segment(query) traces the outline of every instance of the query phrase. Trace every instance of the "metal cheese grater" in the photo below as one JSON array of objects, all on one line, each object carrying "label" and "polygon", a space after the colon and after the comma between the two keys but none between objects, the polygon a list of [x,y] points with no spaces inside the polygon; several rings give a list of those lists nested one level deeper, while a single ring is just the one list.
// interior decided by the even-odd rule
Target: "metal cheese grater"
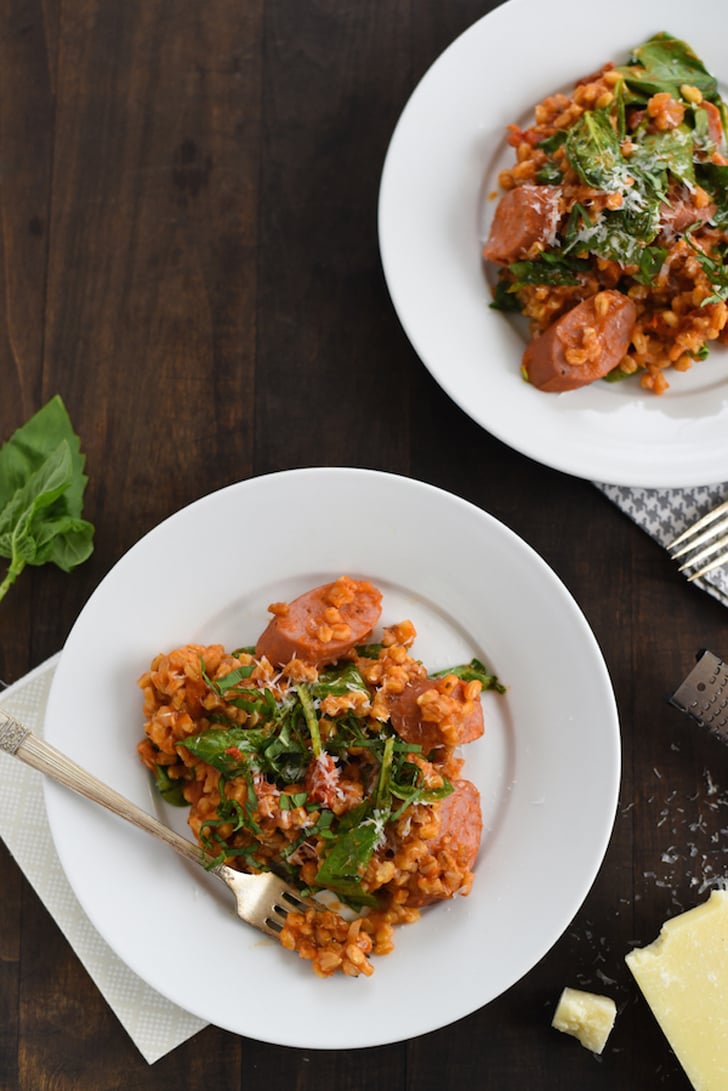
[{"label": "metal cheese grater", "polygon": [[713,653],[704,649],[698,655],[696,664],[678,688],[669,698],[670,703],[721,737],[724,741],[728,742],[728,666]]}]

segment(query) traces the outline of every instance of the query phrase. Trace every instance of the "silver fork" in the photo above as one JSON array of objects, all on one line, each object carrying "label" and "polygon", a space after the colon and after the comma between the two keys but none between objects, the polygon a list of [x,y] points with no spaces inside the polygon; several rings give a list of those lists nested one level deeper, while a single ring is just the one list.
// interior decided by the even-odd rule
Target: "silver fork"
[{"label": "silver fork", "polygon": [[684,558],[679,570],[685,572],[696,565],[700,566],[687,577],[690,582],[728,562],[728,499],[695,522],[669,544],[667,548],[671,552],[673,559]]},{"label": "silver fork", "polygon": [[294,888],[273,873],[252,874],[241,872],[222,864],[208,867],[209,860],[201,849],[136,806],[33,733],[21,723],[0,709],[0,748],[75,792],[98,804],[174,848],[177,852],[223,882],[235,895],[238,917],[269,935],[277,936],[281,931],[289,910],[324,909],[322,904],[304,897]]}]

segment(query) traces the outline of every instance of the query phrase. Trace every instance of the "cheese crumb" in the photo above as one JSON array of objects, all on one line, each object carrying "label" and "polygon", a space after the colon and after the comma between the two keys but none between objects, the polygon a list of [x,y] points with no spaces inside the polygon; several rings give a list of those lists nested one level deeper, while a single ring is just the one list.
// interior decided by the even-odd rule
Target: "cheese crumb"
[{"label": "cheese crumb", "polygon": [[616,1013],[616,1004],[611,998],[593,993],[566,987],[562,992],[552,1022],[554,1028],[577,1038],[584,1047],[597,1054],[601,1054],[614,1024]]}]

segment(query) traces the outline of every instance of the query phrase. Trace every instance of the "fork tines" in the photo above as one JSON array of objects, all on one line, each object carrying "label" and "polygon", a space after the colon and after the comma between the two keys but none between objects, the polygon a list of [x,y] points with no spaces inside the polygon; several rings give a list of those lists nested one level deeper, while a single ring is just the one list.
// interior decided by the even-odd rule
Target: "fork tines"
[{"label": "fork tines", "polygon": [[679,570],[683,572],[695,568],[686,578],[691,581],[728,562],[728,500],[726,500],[694,523],[668,545],[673,559],[684,558]]}]

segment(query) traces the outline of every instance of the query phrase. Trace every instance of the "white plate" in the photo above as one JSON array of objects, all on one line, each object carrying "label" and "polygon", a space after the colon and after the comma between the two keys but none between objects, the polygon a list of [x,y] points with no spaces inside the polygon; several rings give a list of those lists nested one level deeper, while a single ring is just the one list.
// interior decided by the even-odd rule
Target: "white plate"
[{"label": "white plate", "polygon": [[542,393],[522,381],[519,369],[525,341],[515,322],[488,307],[491,298],[479,255],[495,202],[487,195],[497,189],[497,171],[513,162],[513,151],[503,140],[507,123],[527,124],[536,103],[610,61],[625,63],[630,49],[662,29],[689,42],[712,73],[727,75],[722,43],[728,28],[728,10],[723,0],[705,0],[698,17],[685,0],[614,0],[601,6],[591,25],[579,0],[509,0],[458,37],[430,68],[407,103],[393,135],[383,169],[379,206],[379,235],[383,267],[395,309],[416,352],[441,387],[477,423],[510,446],[544,464],[575,475],[613,484],[666,488],[728,481],[728,348],[718,347],[689,373],[667,372],[671,388],[661,398],[641,390],[638,382],[602,383],[561,395]]},{"label": "white plate", "polygon": [[48,781],[47,809],[61,863],[87,915],[114,950],[143,980],[185,1009],[234,1033],[283,1045],[312,1048],[373,1046],[412,1037],[450,1023],[487,1003],[525,974],[563,933],[589,890],[606,850],[616,808],[620,760],[617,713],[607,671],[587,622],[564,587],[534,551],[490,515],[450,494],[411,480],[377,472],[333,468],[288,471],[232,485],[187,507],[148,534],[119,561],[91,597],[68,638],[53,682],[45,725],[48,740],[133,801],[184,831],[185,814],[160,802],[134,750],[143,726],[142,699],[135,682],[156,653],[192,641],[238,645],[253,642],[266,623],[266,607],[343,573],[369,577],[384,590],[383,622],[412,618],[419,634],[414,650],[432,670],[477,656],[490,663],[509,687],[507,695],[485,694],[486,735],[466,748],[466,772],[481,790],[486,826],[472,894],[425,910],[419,923],[398,929],[395,952],[377,960],[372,978],[319,980],[306,963],[236,919],[228,893],[221,885],[143,833]]}]

